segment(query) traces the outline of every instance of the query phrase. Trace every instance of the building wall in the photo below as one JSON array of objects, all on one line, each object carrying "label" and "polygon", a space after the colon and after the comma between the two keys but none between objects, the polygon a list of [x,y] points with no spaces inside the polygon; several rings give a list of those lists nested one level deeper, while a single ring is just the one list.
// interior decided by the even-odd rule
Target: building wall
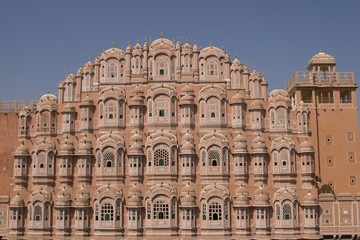
[{"label": "building wall", "polygon": [[[237,58],[231,63],[228,54],[213,46],[201,50],[195,45],[175,43],[162,38],[148,44],[128,46],[125,52],[114,47],[105,51],[92,62],[88,62],[75,74],[70,74],[59,85],[59,98],[51,94],[42,95],[35,111],[27,107],[19,113],[17,147],[13,154],[12,167],[14,174],[11,186],[9,212],[9,236],[24,235],[28,238],[50,235],[54,237],[73,236],[145,236],[149,238],[161,236],[208,236],[212,235],[277,238],[319,238],[319,219],[323,218],[318,199],[319,192],[315,174],[316,160],[315,131],[311,106],[298,103],[292,108],[292,99],[284,90],[275,90],[268,94],[267,79],[254,69],[251,73]],[[324,201],[333,202],[332,195],[323,197]],[[357,213],[352,207],[351,214]]]}]

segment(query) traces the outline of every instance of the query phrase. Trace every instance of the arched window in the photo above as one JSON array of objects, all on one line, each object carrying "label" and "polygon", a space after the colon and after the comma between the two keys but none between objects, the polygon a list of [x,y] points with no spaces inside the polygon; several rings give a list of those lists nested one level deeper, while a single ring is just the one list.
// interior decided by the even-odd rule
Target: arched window
[{"label": "arched window", "polygon": [[207,76],[211,77],[215,77],[218,76],[218,66],[217,62],[212,61],[207,63],[207,69],[206,67],[207,72]]},{"label": "arched window", "polygon": [[153,213],[154,219],[169,219],[169,204],[162,200],[159,200],[155,202],[153,206]]},{"label": "arched window", "polygon": [[42,221],[42,207],[39,205],[35,205],[34,210],[34,215],[33,219],[36,221]]},{"label": "arched window", "polygon": [[158,74],[159,75],[163,76],[164,75],[168,75],[168,63],[164,61],[159,61],[156,63]]},{"label": "arched window", "polygon": [[283,148],[283,149],[280,150],[280,161],[282,166],[287,166],[289,163],[289,152],[288,150]]},{"label": "arched window", "polygon": [[148,157],[147,155],[148,162],[148,166],[151,167],[152,157],[152,151],[150,148],[148,151]]},{"label": "arched window", "polygon": [[207,104],[207,113],[208,117],[207,120],[209,122],[215,122],[219,123],[220,121],[220,102],[217,98],[213,97],[208,100],[206,106]]},{"label": "arched window", "polygon": [[117,67],[115,63],[110,63],[110,65],[108,65],[108,76],[107,74],[108,80],[115,80],[117,77]]},{"label": "arched window", "polygon": [[291,215],[292,211],[290,210],[292,210],[290,205],[288,204],[284,204],[283,207],[283,219],[285,220],[289,220],[291,219]]},{"label": "arched window", "polygon": [[105,152],[104,155],[104,167],[114,167],[114,163],[115,159],[114,153],[110,152]]},{"label": "arched window", "polygon": [[209,220],[215,221],[219,221],[222,220],[222,209],[221,205],[217,202],[212,202],[209,206]]},{"label": "arched window", "polygon": [[103,205],[102,203],[101,210],[101,221],[113,221],[114,219],[114,208],[112,204],[108,203],[104,203]]},{"label": "arched window", "polygon": [[169,154],[168,150],[167,150],[163,148],[158,148],[154,153],[154,166],[169,166]]},{"label": "arched window", "polygon": [[220,153],[218,151],[212,150],[210,151],[209,152],[209,166],[220,166]]},{"label": "arched window", "polygon": [[281,108],[277,110],[277,124],[278,128],[282,129],[285,128],[286,122],[286,110],[282,108]]}]

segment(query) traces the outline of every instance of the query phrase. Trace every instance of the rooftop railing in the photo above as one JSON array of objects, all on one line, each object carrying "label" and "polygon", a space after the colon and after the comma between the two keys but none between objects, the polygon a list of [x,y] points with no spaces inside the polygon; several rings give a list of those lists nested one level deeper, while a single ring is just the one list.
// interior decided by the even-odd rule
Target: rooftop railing
[{"label": "rooftop railing", "polygon": [[17,113],[21,111],[24,107],[28,107],[31,110],[35,110],[37,105],[38,101],[34,100],[16,100],[12,101],[0,101],[0,113],[4,113],[15,112]]},{"label": "rooftop railing", "polygon": [[354,73],[352,72],[316,72],[314,73],[306,71],[296,71],[286,84],[286,88],[288,92],[289,91],[296,85],[301,84],[319,84],[317,85],[326,84],[354,84]]}]

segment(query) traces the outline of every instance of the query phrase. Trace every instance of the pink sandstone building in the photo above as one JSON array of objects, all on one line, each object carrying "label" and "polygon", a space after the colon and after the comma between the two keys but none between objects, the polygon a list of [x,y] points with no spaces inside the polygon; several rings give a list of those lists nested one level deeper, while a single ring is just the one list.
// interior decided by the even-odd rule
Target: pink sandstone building
[{"label": "pink sandstone building", "polygon": [[59,84],[57,96],[49,93],[42,96],[36,106],[26,107],[17,114],[1,113],[0,117],[2,149],[0,153],[1,181],[5,185],[0,192],[0,234],[8,239],[25,238],[63,239],[68,237],[97,239],[109,237],[142,238],[178,238],[288,239],[357,238],[360,234],[360,216],[359,161],[360,151],[355,82],[353,73],[337,72],[335,58],[321,51],[310,59],[307,71],[296,72],[286,85],[286,91],[278,89],[268,93],[268,83],[266,77],[255,69],[251,70],[237,59],[231,60],[228,54],[211,44],[202,50],[198,45],[183,44],[162,37],[149,43],[130,45],[124,51],[113,46],[79,68],[76,74],[71,73]]}]

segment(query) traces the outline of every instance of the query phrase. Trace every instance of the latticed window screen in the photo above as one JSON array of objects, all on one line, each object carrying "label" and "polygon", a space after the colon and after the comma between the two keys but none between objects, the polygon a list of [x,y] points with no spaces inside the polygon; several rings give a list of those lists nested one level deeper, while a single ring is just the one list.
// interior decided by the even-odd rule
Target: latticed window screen
[{"label": "latticed window screen", "polygon": [[202,158],[202,165],[205,166],[206,164],[206,152],[204,151],[202,151],[201,160]]},{"label": "latticed window screen", "polygon": [[215,62],[209,62],[207,65],[207,76],[217,76],[218,73],[216,72],[218,72],[217,67],[217,63]]},{"label": "latticed window screen", "polygon": [[99,219],[99,206],[97,203],[95,206],[95,220],[98,221]]},{"label": "latticed window screen", "polygon": [[218,151],[212,150],[209,153],[209,165],[212,166],[220,166],[220,153]]},{"label": "latticed window screen", "polygon": [[154,165],[157,166],[169,166],[169,153],[166,149],[162,148],[160,148],[156,150],[154,154]]},{"label": "latticed window screen", "polygon": [[288,204],[284,204],[283,207],[283,219],[286,220],[290,220],[291,218],[291,211],[292,213],[291,208],[292,207]]},{"label": "latticed window screen", "polygon": [[222,158],[223,157],[222,159],[223,161],[223,165],[226,166],[227,160],[227,150],[225,149],[224,148],[222,152],[223,154]]},{"label": "latticed window screen", "polygon": [[122,151],[120,150],[118,150],[117,155],[117,163],[118,167],[121,167],[122,165]]},{"label": "latticed window screen", "polygon": [[149,201],[147,204],[147,219],[151,219],[151,204]]},{"label": "latticed window screen", "polygon": [[148,166],[151,166],[152,156],[152,151],[150,148],[148,151],[148,157],[147,155],[148,162]]},{"label": "latticed window screen", "polygon": [[174,200],[172,203],[171,209],[172,219],[175,219],[176,209],[176,205]]},{"label": "latticed window screen", "polygon": [[104,166],[107,167],[114,167],[114,163],[115,159],[114,153],[110,152],[106,152],[104,155]]},{"label": "latticed window screen", "polygon": [[280,206],[278,203],[276,206],[276,216],[279,221],[280,218]]},{"label": "latticed window screen", "polygon": [[173,167],[175,165],[176,157],[176,149],[174,146],[171,150],[171,163]]},{"label": "latticed window screen", "polygon": [[210,204],[209,209],[209,220],[222,220],[222,211],[221,206],[218,202],[214,202]]},{"label": "latticed window screen", "polygon": [[37,204],[34,208],[34,215],[33,219],[36,221],[41,221],[42,219],[42,207],[38,205]]},{"label": "latticed window screen", "polygon": [[169,204],[162,200],[157,200],[153,206],[153,209],[154,219],[169,219]]},{"label": "latticed window screen", "polygon": [[104,203],[103,205],[102,203],[101,210],[101,221],[113,221],[114,219],[114,209],[112,204],[108,203]]},{"label": "latticed window screen", "polygon": [[206,204],[202,204],[202,210],[203,216],[203,220],[206,220]]}]

